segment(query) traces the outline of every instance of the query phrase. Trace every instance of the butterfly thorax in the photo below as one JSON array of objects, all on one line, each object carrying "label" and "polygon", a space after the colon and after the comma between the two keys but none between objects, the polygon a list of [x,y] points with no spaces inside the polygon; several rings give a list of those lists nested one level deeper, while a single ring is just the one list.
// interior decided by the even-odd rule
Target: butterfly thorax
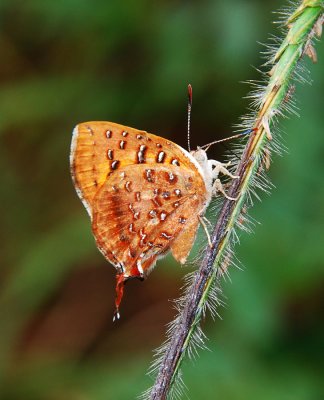
[{"label": "butterfly thorax", "polygon": [[199,171],[201,174],[205,183],[206,189],[206,208],[207,208],[210,202],[212,197],[213,177],[213,170],[211,160],[208,160],[207,154],[206,151],[198,147],[197,150],[191,151],[190,154],[197,162],[198,163],[200,168]]}]

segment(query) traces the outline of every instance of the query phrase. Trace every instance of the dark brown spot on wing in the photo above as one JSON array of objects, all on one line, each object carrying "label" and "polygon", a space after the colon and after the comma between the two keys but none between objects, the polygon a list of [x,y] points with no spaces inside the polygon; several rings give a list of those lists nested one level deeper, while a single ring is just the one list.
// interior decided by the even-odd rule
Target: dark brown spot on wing
[{"label": "dark brown spot on wing", "polygon": [[137,153],[137,163],[145,163],[145,155],[147,148],[147,146],[145,145],[141,145],[139,148],[139,149]]},{"label": "dark brown spot on wing", "polygon": [[122,232],[119,236],[120,241],[125,242],[130,242],[130,240],[128,236],[123,233]]},{"label": "dark brown spot on wing", "polygon": [[134,229],[134,224],[133,223],[129,224],[129,225],[128,229],[130,233],[136,233],[136,231]]},{"label": "dark brown spot on wing", "polygon": [[170,199],[170,192],[169,191],[165,191],[161,193],[161,196],[165,199]]},{"label": "dark brown spot on wing", "polygon": [[174,237],[173,236],[167,232],[161,232],[160,237],[165,239],[170,240]]},{"label": "dark brown spot on wing", "polygon": [[133,191],[132,190],[131,188],[132,182],[128,181],[125,183],[125,189],[129,192]]},{"label": "dark brown spot on wing", "polygon": [[157,163],[163,163],[165,159],[166,155],[167,154],[163,151],[160,151],[157,155],[156,159]]},{"label": "dark brown spot on wing", "polygon": [[146,244],[145,240],[147,236],[147,235],[144,230],[144,228],[143,228],[139,231],[140,241],[140,247],[142,247]]},{"label": "dark brown spot on wing", "polygon": [[107,156],[109,160],[113,160],[113,150],[109,149],[107,152]]},{"label": "dark brown spot on wing", "polygon": [[157,217],[157,211],[155,210],[151,210],[148,214],[149,217],[153,219]]},{"label": "dark brown spot on wing", "polygon": [[160,216],[160,221],[165,221],[167,217],[167,213],[165,211],[161,211]]},{"label": "dark brown spot on wing", "polygon": [[158,207],[161,207],[162,205],[162,203],[158,195],[155,195],[152,199],[153,204]]},{"label": "dark brown spot on wing", "polygon": [[113,161],[112,161],[111,165],[111,169],[116,170],[118,167],[120,162],[118,161],[120,160],[115,160]]},{"label": "dark brown spot on wing", "polygon": [[130,247],[129,250],[129,254],[131,258],[135,258],[136,256],[136,249],[134,249]]},{"label": "dark brown spot on wing", "polygon": [[172,172],[166,172],[165,175],[165,179],[166,179],[168,183],[173,184],[177,183],[178,179],[177,175]]},{"label": "dark brown spot on wing", "polygon": [[144,173],[144,177],[147,181],[152,183],[155,182],[155,170],[150,169],[146,169]]}]

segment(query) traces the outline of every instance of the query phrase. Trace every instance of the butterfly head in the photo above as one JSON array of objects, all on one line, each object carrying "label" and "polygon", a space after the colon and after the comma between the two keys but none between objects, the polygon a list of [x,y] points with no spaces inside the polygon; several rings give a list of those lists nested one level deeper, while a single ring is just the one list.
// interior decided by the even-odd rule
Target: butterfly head
[{"label": "butterfly head", "polygon": [[208,159],[206,151],[199,147],[197,147],[197,149],[190,152],[190,153],[199,164],[202,168],[203,167],[208,163]]},{"label": "butterfly head", "polygon": [[196,150],[189,152],[198,164],[200,168],[200,172],[202,175],[205,182],[206,187],[207,191],[210,195],[211,197],[213,179],[212,166],[211,162],[208,159],[206,151],[202,148],[198,146]]}]

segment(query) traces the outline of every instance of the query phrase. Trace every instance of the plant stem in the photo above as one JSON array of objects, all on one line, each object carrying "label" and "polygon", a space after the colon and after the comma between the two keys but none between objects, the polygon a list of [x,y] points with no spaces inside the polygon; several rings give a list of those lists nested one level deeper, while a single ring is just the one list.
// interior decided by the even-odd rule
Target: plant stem
[{"label": "plant stem", "polygon": [[323,3],[319,0],[303,0],[300,5],[288,18],[286,24],[288,31],[279,48],[267,64],[272,66],[269,73],[270,77],[260,99],[257,109],[251,122],[251,126],[254,130],[245,147],[235,173],[241,178],[233,180],[229,192],[230,197],[238,197],[237,201],[225,200],[218,216],[218,220],[211,236],[213,247],[207,247],[204,257],[186,296],[186,300],[181,310],[159,368],[155,383],[149,394],[151,400],[163,400],[167,398],[170,388],[176,381],[181,363],[195,331],[199,325],[212,287],[219,284],[220,279],[224,272],[222,265],[233,236],[235,227],[242,212],[242,208],[247,204],[249,191],[264,165],[262,158],[267,152],[272,140],[272,132],[274,117],[280,116],[285,107],[286,97],[289,93],[289,83],[293,77],[300,59],[306,54],[314,61],[316,61],[316,53],[311,41],[314,36],[320,36],[323,19]]}]

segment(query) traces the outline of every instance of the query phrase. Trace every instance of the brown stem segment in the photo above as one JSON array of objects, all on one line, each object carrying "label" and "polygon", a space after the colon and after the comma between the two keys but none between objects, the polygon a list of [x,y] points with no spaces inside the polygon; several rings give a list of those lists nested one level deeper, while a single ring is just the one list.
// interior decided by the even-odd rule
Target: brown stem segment
[{"label": "brown stem segment", "polygon": [[[189,331],[195,318],[198,307],[205,287],[214,269],[214,262],[220,245],[226,234],[226,225],[235,202],[231,200],[225,199],[219,218],[212,234],[211,239],[213,246],[212,248],[208,247],[198,272],[188,295],[188,299],[182,312],[179,324],[165,355],[162,363],[160,367],[157,379],[151,393],[151,400],[165,400],[171,384],[178,361],[182,354],[183,348]],[[250,154],[250,150],[255,139],[255,135],[251,135],[242,158],[237,169],[237,174],[241,178],[233,181],[230,191],[230,196],[235,196],[238,190],[242,178],[249,163]]]}]

